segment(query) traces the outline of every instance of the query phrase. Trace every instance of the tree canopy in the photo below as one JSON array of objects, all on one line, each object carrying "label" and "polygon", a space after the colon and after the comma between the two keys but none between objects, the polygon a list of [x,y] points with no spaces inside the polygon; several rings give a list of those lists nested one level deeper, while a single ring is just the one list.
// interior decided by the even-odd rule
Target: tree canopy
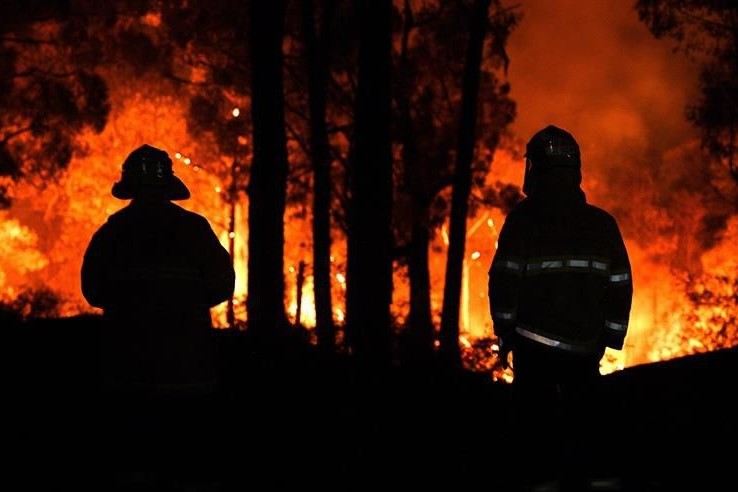
[{"label": "tree canopy", "polygon": [[726,164],[734,181],[738,182],[738,161],[736,157],[738,150],[738,3],[728,0],[639,0],[635,6],[640,18],[657,38],[670,38],[676,41],[679,47],[696,60],[701,65],[699,95],[686,109],[687,117],[701,132],[703,144],[710,154]]}]

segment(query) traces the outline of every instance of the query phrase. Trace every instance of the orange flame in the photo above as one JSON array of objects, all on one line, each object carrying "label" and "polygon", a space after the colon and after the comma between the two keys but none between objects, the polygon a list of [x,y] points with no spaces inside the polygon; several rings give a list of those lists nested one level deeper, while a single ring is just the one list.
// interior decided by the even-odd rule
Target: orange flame
[{"label": "orange flame", "polygon": [[[147,81],[145,94],[111,79],[112,110],[108,125],[101,134],[86,133],[79,138],[79,149],[63,178],[40,191],[29,184],[17,185],[12,210],[0,213],[0,252],[5,259],[0,266],[0,300],[11,298],[31,282],[51,288],[64,299],[62,312],[69,315],[90,310],[80,293],[79,274],[83,253],[93,232],[112,213],[126,204],[111,197],[109,188],[119,177],[120,165],[129,151],[145,142],[167,150],[174,158],[174,171],[191,189],[192,199],[181,204],[207,217],[225,248],[229,243],[228,210],[222,191],[227,188],[223,175],[234,156],[220,155],[210,141],[192,142],[187,132],[185,98],[161,81]],[[608,352],[602,364],[603,374],[634,365],[720,347],[724,342],[714,333],[730,314],[728,306],[707,304],[692,310],[678,274],[670,265],[654,260],[653,250],[645,250],[626,235],[634,273],[635,293],[630,329],[623,352]],[[475,342],[494,336],[487,298],[487,272],[496,248],[500,225],[505,221],[500,209],[488,209],[469,219],[462,308],[461,344],[463,349],[473,349]],[[312,260],[310,214],[303,214],[285,221],[285,254],[286,308],[293,321],[297,310],[295,265]],[[236,205],[235,256],[237,317],[245,319],[243,300],[247,293],[247,204],[245,198]],[[737,271],[734,245],[738,239],[738,221],[734,217],[721,244],[699,257],[703,272],[714,275]],[[439,325],[448,237],[445,226],[436,234],[430,249],[431,301],[435,324]],[[344,315],[346,241],[334,230],[332,273],[335,321],[342,324]],[[497,151],[487,182],[522,183],[523,163],[505,152]],[[409,298],[406,269],[396,269],[393,313],[400,324],[407,318]],[[311,329],[315,323],[313,280],[308,264],[303,285],[301,310],[302,324]],[[216,325],[225,326],[225,305],[212,310]],[[584,184],[602,196],[602,184],[592,178]],[[729,290],[731,284],[704,287]],[[500,379],[509,380],[509,372],[495,374]],[[287,217],[299,215],[288,209]],[[494,348],[485,357],[494,358]]]}]

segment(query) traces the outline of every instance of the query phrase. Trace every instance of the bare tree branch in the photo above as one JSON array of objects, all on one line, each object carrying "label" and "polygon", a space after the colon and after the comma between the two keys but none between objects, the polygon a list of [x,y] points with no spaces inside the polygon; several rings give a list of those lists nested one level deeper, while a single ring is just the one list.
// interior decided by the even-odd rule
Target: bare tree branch
[{"label": "bare tree branch", "polygon": [[735,30],[735,26],[730,26],[726,24],[721,23],[714,20],[708,19],[694,14],[682,7],[675,7],[675,9],[678,14],[686,18],[696,22],[702,24],[707,27],[717,28],[724,31],[728,33]]},{"label": "bare tree branch", "polygon": [[306,155],[311,155],[309,147],[307,143],[303,137],[294,128],[289,122],[285,122],[285,127],[291,138],[297,142],[300,147]]},{"label": "bare tree branch", "polygon": [[5,144],[12,139],[23,134],[31,131],[33,127],[29,126],[12,132],[10,132],[3,136],[2,140],[0,140],[0,143]]}]

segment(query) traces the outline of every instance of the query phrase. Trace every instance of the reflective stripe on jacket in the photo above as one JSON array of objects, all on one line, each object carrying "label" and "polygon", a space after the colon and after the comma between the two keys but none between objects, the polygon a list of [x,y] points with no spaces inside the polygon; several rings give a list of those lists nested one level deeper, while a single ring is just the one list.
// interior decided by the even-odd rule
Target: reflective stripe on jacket
[{"label": "reflective stripe on jacket", "polygon": [[495,333],[501,338],[522,337],[552,348],[579,353],[593,353],[604,350],[605,345],[620,350],[627,334],[633,287],[631,270],[627,252],[615,219],[605,211],[586,203],[582,194],[570,194],[552,204],[542,199],[526,199],[515,207],[507,217],[499,236],[498,247],[489,272],[489,298]]}]

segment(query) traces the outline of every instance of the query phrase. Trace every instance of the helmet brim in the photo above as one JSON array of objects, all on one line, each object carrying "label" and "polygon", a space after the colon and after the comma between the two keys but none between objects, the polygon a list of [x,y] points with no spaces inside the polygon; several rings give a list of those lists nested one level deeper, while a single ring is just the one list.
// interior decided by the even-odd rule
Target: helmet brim
[{"label": "helmet brim", "polygon": [[116,198],[126,200],[135,198],[140,192],[144,188],[149,191],[153,191],[165,198],[169,200],[185,200],[190,198],[190,193],[187,187],[177,176],[170,175],[165,183],[155,185],[135,183],[123,179],[115,183],[112,188],[112,195]]}]

